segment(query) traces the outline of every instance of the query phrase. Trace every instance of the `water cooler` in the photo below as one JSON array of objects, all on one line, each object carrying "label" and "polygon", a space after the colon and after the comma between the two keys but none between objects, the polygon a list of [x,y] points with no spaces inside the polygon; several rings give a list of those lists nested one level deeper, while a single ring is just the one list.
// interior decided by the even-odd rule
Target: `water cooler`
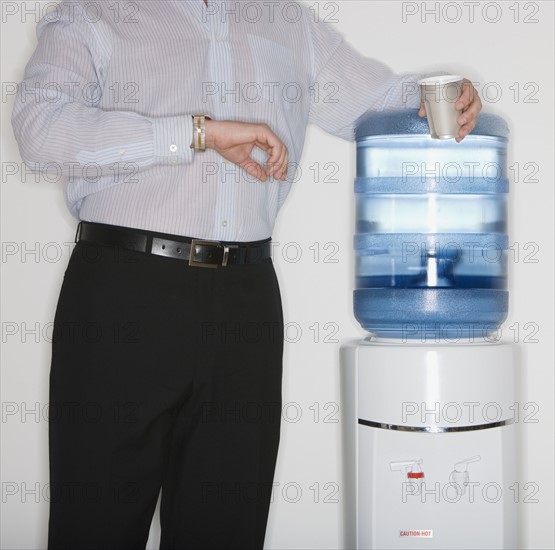
[{"label": "water cooler", "polygon": [[369,336],[343,344],[341,351],[341,399],[343,442],[344,549],[517,549],[515,407],[516,354],[513,344],[502,341],[501,326],[508,313],[507,270],[507,125],[501,117],[482,113],[473,132],[462,141],[431,139],[426,120],[418,117],[416,109],[366,114],[357,123],[356,232],[354,242],[356,252],[354,314]]}]

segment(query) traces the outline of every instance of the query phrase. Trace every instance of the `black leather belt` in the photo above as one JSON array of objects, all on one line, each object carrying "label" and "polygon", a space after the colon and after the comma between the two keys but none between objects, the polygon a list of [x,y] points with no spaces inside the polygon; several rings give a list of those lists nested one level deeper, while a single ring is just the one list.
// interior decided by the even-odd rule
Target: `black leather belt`
[{"label": "black leather belt", "polygon": [[213,268],[237,264],[247,264],[258,263],[271,257],[271,239],[246,244],[204,240],[163,234],[131,228],[81,221],[78,226],[75,242],[85,241],[172,258],[186,260],[190,266],[207,267]]}]

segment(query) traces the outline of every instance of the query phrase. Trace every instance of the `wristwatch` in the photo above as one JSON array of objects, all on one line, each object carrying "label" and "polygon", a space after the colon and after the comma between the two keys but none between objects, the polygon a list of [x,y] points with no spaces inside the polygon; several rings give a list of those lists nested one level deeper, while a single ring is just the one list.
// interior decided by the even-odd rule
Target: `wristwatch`
[{"label": "wristwatch", "polygon": [[206,119],[211,120],[210,117],[204,116],[206,115],[193,115],[193,139],[192,146],[197,152],[201,152],[205,151],[206,147],[205,136],[205,123]]}]

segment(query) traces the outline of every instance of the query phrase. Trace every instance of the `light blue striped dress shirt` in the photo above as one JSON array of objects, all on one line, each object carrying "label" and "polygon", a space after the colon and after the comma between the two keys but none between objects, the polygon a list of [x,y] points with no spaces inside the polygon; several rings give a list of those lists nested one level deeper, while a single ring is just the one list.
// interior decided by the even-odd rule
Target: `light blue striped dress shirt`
[{"label": "light blue striped dress shirt", "polygon": [[[67,206],[77,219],[134,227],[199,238],[232,241],[254,241],[271,236],[277,214],[295,181],[309,121],[333,135],[353,141],[355,120],[365,111],[419,106],[419,94],[414,83],[425,74],[395,74],[384,64],[356,53],[331,24],[316,20],[317,12],[303,3],[289,2],[210,0],[207,7],[202,0],[142,0],[131,2],[65,0],[37,24],[38,45],[27,66],[15,100],[12,122],[23,160],[32,170],[68,176],[65,192]],[[288,181],[258,181],[211,149],[199,154],[190,148],[193,132],[191,114],[203,113],[214,119],[267,123],[289,149]],[[251,157],[262,163],[268,155],[256,147]]]}]

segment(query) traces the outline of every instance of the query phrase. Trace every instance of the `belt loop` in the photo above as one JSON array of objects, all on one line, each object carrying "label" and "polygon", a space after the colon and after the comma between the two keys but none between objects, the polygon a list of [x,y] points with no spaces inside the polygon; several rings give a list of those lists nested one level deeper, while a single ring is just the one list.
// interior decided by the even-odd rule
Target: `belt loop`
[{"label": "belt loop", "polygon": [[74,242],[77,243],[80,237],[82,226],[82,221],[80,221],[77,227]]}]

